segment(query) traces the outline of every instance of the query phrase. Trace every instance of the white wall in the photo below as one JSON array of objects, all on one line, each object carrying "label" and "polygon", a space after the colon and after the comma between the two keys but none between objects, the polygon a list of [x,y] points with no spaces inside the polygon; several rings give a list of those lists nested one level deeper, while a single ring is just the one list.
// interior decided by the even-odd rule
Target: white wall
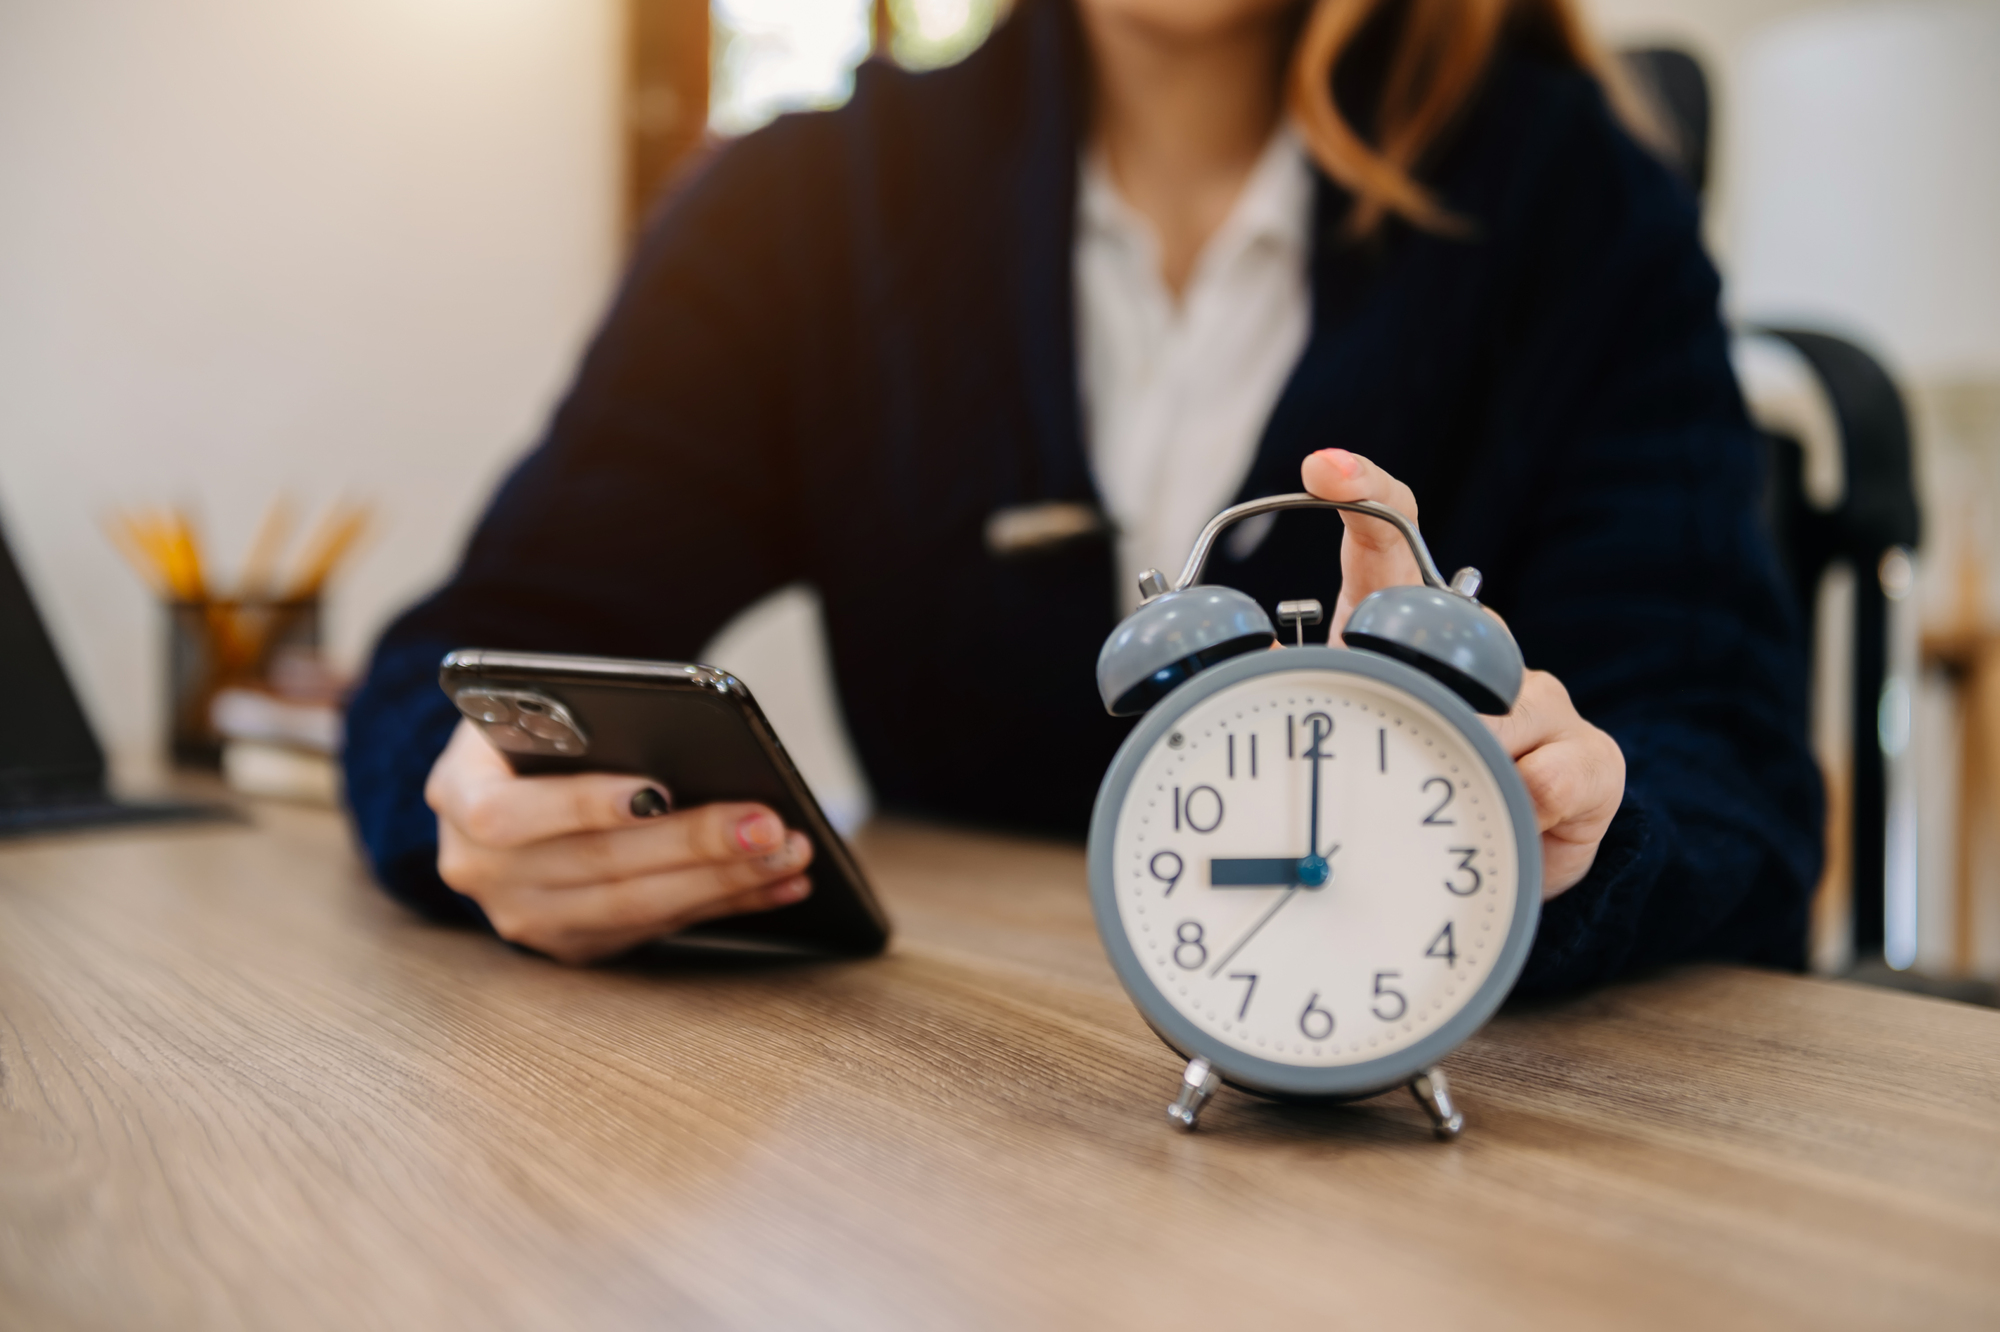
[{"label": "white wall", "polygon": [[1742,57],[1749,43],[1770,24],[1799,13],[1840,7],[1844,0],[1581,0],[1600,35],[1613,47],[1668,45],[1683,48],[1701,60],[1709,77],[1716,131],[1711,147],[1711,178],[1705,215],[1710,243],[1719,255],[1726,255],[1731,231],[1734,157],[1729,133]]},{"label": "white wall", "polygon": [[1786,23],[1753,42],[1745,58],[1733,141],[1742,184],[1732,237],[1739,302],[1744,308],[1824,327],[1862,326],[1906,379],[1926,381],[2000,377],[2000,157],[1991,138],[2000,124],[2000,4],[1990,0],[1945,0],[1836,9]]},{"label": "white wall", "polygon": [[536,434],[606,296],[617,266],[616,0],[3,0],[0,12],[0,515],[101,732],[121,758],[154,750],[160,733],[159,628],[141,588],[96,527],[110,505],[179,501],[196,507],[227,564],[238,560],[263,507],[281,488],[315,505],[345,494],[376,501],[382,525],[335,592],[330,626],[337,655],[352,664],[389,613],[443,575],[499,472]]}]

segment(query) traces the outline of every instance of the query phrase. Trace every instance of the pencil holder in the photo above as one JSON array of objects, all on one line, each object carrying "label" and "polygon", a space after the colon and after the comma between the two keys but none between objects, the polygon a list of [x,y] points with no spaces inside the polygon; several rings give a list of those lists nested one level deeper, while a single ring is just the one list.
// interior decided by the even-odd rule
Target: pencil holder
[{"label": "pencil holder", "polygon": [[318,649],[321,639],[321,600],[316,597],[293,599],[220,599],[167,602],[169,752],[174,765],[218,769],[221,758],[221,740],[210,718],[215,691],[226,686],[263,684],[273,656],[283,648]]}]

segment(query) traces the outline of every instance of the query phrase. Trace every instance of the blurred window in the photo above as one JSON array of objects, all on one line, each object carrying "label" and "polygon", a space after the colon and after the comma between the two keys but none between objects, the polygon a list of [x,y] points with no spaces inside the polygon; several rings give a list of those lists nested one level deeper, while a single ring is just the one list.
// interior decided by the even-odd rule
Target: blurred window
[{"label": "blurred window", "polygon": [[1000,0],[890,0],[888,7],[894,29],[889,48],[897,62],[912,69],[928,69],[950,64],[962,59],[982,42],[1001,13]]},{"label": "blurred window", "polygon": [[871,52],[876,14],[883,14],[889,25],[887,51],[899,64],[918,69],[935,68],[961,59],[986,38],[1007,0],[749,0],[712,0],[712,77],[709,124],[713,133],[728,136],[745,134],[787,111],[837,106],[852,93],[854,68]]},{"label": "blurred window", "polygon": [[838,105],[851,94],[854,67],[869,53],[871,32],[869,0],[714,0],[712,85],[709,123],[714,132],[725,136],[747,133],[786,111]]}]

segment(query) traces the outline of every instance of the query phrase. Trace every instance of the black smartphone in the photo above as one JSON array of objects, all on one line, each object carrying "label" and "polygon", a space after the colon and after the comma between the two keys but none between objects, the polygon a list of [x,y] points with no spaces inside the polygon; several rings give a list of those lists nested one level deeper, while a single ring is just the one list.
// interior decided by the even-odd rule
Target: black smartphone
[{"label": "black smartphone", "polygon": [[704,923],[679,936],[854,956],[879,954],[889,939],[889,923],[845,843],[826,818],[746,686],[724,670],[696,664],[463,648],[445,655],[439,671],[442,689],[522,775],[610,772],[647,776],[664,786],[677,809],[723,800],[762,802],[814,842],[810,895],[794,905]]}]

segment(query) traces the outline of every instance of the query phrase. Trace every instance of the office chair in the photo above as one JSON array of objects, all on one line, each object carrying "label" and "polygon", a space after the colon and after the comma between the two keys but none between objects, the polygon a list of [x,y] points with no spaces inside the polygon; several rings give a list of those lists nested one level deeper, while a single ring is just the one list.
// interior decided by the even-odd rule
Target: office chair
[{"label": "office chair", "polygon": [[[1818,643],[1822,587],[1830,571],[1843,564],[1852,569],[1851,639],[1830,649],[1846,660],[1816,663],[1815,686],[1842,689],[1849,752],[1846,774],[1828,774],[1834,815],[1833,862],[1846,862],[1854,965],[1864,967],[1886,956],[1892,967],[1908,967],[1914,955],[1916,890],[1915,799],[1909,742],[1916,639],[1909,556],[1922,534],[1910,433],[1903,399],[1887,370],[1862,347],[1823,331],[1790,327],[1738,329],[1733,350],[1751,413],[1767,439],[1766,516],[1811,643]],[[1711,116],[1707,79],[1697,59],[1680,50],[1654,48],[1622,52],[1625,68],[1663,117],[1674,140],[1671,162],[1700,197],[1707,183]],[[1844,830],[1838,816],[1843,803],[1849,814]]]}]

